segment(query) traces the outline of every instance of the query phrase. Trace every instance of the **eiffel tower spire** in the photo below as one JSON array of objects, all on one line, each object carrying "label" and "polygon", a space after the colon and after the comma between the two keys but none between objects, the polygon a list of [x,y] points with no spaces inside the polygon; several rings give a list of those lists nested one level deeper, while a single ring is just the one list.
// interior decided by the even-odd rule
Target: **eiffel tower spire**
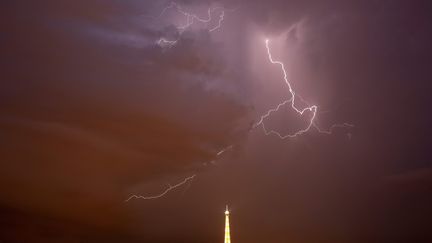
[{"label": "eiffel tower spire", "polygon": [[229,213],[228,206],[226,206],[225,217],[225,232],[224,243],[231,243],[230,236],[229,218]]}]

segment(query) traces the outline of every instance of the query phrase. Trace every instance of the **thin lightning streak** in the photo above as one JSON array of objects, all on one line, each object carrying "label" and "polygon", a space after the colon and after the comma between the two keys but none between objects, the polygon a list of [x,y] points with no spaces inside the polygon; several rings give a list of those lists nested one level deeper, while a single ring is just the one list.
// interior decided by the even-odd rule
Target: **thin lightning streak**
[{"label": "thin lightning streak", "polygon": [[191,176],[184,179],[184,180],[177,184],[173,186],[172,186],[168,184],[168,188],[166,190],[159,194],[158,195],[150,196],[135,195],[135,194],[130,196],[129,198],[124,201],[127,202],[128,202],[133,199],[142,199],[146,200],[157,199],[162,197],[169,193],[170,191],[182,186],[183,185],[187,183],[188,181],[192,181],[196,176],[196,174],[195,174]]},{"label": "thin lightning streak", "polygon": [[219,151],[216,155],[216,156],[220,156],[221,155],[227,151],[233,148],[234,145],[230,145],[226,147]]},{"label": "thin lightning streak", "polygon": [[179,6],[175,3],[173,2],[171,5],[164,9],[163,14],[167,9],[175,7],[178,13],[183,14],[186,18],[186,23],[182,26],[180,26],[177,28],[183,31],[190,27],[190,26],[194,24],[194,20],[196,20],[202,23],[208,23],[213,20],[212,19],[212,12],[216,10],[221,10],[221,13],[219,17],[218,25],[217,25],[209,30],[211,32],[221,27],[221,23],[224,19],[225,11],[223,8],[219,7],[212,8],[208,8],[207,13],[207,18],[201,18],[198,16],[194,14],[189,13],[185,11]]},{"label": "thin lightning streak", "polygon": [[[206,24],[212,21],[212,13],[217,10],[221,10],[217,24],[217,25],[207,30],[211,32],[218,30],[221,26],[225,16],[225,11],[229,11],[221,7],[208,8],[207,13],[207,18],[201,18],[194,14],[189,13],[185,11],[175,2],[171,2],[170,6],[165,7],[157,18],[158,19],[164,15],[167,10],[174,8],[179,13],[185,17],[186,21],[183,25],[177,27],[180,35],[195,23],[195,20],[201,23]],[[169,40],[165,38],[161,38],[156,42],[159,46],[164,47],[171,47],[175,45],[181,37],[176,38],[178,39],[173,40]]]},{"label": "thin lightning streak", "polygon": [[[339,124],[335,124],[331,126],[328,130],[323,130],[320,128],[314,123],[313,125],[317,130],[319,133],[328,134],[328,135],[332,134],[333,130],[336,128],[353,128],[354,126],[353,124],[345,123]],[[349,136],[350,138],[350,135]]]},{"label": "thin lightning streak", "polygon": [[[315,121],[313,124],[313,125],[319,133],[330,135],[332,134],[334,129],[337,128],[351,128],[356,127],[352,124],[348,123],[337,124],[333,124],[328,130],[324,130],[319,127],[316,123]],[[297,95],[304,104],[309,105],[300,95]],[[318,113],[321,114],[327,113],[330,111],[322,111]],[[350,138],[351,135],[349,133],[348,137]]]},{"label": "thin lightning streak", "polygon": [[222,11],[219,17],[218,25],[217,25],[213,28],[208,31],[211,32],[212,32],[220,28],[222,23],[224,19],[225,13],[225,11]]},{"label": "thin lightning streak", "polygon": [[[192,181],[192,180],[198,175],[194,174],[191,176],[186,178],[180,182],[174,185],[168,184],[167,185],[167,189],[157,195],[149,196],[135,195],[135,194],[130,196],[129,198],[124,201],[128,202],[133,199],[142,199],[147,200],[158,199],[165,196],[166,195],[171,191],[185,185],[189,180],[191,183],[187,184],[190,186],[191,185]],[[233,144],[222,149],[218,152],[216,153],[216,157],[220,157],[221,155],[227,151],[233,149]],[[216,160],[213,160],[208,163],[210,163],[214,164]]]},{"label": "thin lightning streak", "polygon": [[176,44],[178,40],[168,40],[164,38],[160,38],[156,43],[160,46],[163,47],[167,46],[170,47]]},{"label": "thin lightning streak", "polygon": [[[274,108],[271,109],[260,118],[259,122],[252,127],[255,128],[261,125],[265,134],[268,135],[272,134],[278,136],[280,139],[293,138],[303,134],[309,131],[312,127],[316,128],[318,132],[326,134],[331,134],[335,128],[344,127],[353,127],[353,125],[348,123],[338,124],[333,125],[327,130],[322,130],[315,124],[315,120],[318,109],[318,106],[314,105],[309,106],[303,109],[300,109],[295,106],[296,95],[288,79],[286,70],[284,65],[282,62],[274,60],[269,46],[269,41],[267,38],[265,42],[268,58],[272,64],[276,64],[280,66],[283,73],[283,78],[287,86],[291,96],[290,99],[286,100],[279,104]],[[281,133],[274,130],[268,130],[263,121],[273,113],[279,110],[280,108],[289,103],[292,109],[301,116],[306,111],[312,112],[312,115],[306,127],[298,131],[293,134],[282,135]],[[301,101],[306,102],[300,97]]]}]

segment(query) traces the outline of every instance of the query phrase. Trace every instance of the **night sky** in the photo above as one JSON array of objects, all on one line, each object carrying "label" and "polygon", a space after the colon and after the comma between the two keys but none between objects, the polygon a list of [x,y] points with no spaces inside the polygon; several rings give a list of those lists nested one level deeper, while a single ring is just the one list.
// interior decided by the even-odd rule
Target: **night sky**
[{"label": "night sky", "polygon": [[[208,25],[197,22],[181,33],[177,27],[185,23],[185,18],[172,8],[161,14],[171,1],[143,0],[61,0],[17,1],[7,0],[0,4],[0,243],[37,242],[124,243],[223,242],[225,204],[231,208],[231,236],[234,243],[297,243],[432,242],[432,158],[431,154],[432,50],[432,4],[428,1],[380,0],[238,0],[228,1],[180,0],[175,2],[186,11],[205,17],[209,7],[219,6]],[[271,51],[275,59],[284,63],[294,90],[305,102],[298,101],[298,106],[317,105],[316,125],[325,130],[334,124],[349,123],[355,126],[335,128],[330,136],[313,129],[295,138],[281,139],[273,135],[266,136],[261,126],[253,127],[268,110],[290,97],[280,67],[269,62],[265,44],[266,37],[270,40]],[[267,127],[287,135],[305,127],[311,113],[298,116],[286,106],[264,121]],[[157,200],[134,199],[124,202],[133,194],[148,196],[157,195],[193,174],[197,176]],[[157,45],[159,38],[179,39],[172,47]],[[222,7],[226,13],[219,29],[209,32],[209,28],[217,23]]]}]

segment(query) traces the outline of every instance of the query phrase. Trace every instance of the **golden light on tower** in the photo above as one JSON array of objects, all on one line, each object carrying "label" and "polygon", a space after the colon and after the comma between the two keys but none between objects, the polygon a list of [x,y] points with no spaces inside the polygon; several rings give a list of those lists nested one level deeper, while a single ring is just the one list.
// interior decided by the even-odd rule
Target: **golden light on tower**
[{"label": "golden light on tower", "polygon": [[225,232],[224,243],[231,243],[230,236],[229,218],[229,213],[228,206],[226,206],[225,217]]}]

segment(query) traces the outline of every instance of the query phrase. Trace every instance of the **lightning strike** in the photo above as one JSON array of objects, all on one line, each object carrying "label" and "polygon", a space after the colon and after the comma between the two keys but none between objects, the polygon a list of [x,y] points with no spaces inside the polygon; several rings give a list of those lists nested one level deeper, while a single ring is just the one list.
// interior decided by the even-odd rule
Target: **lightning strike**
[{"label": "lightning strike", "polygon": [[[269,61],[273,64],[279,65],[283,73],[283,78],[288,88],[291,97],[279,104],[274,108],[268,110],[265,114],[261,116],[259,122],[252,127],[255,128],[261,125],[266,136],[267,135],[275,135],[281,139],[292,138],[296,137],[305,133],[309,131],[312,127],[316,128],[319,133],[327,134],[331,134],[335,128],[346,127],[353,127],[353,125],[347,123],[339,124],[335,124],[331,126],[328,130],[322,130],[315,124],[315,120],[318,109],[318,106],[314,105],[307,106],[306,108],[302,109],[297,108],[295,104],[296,100],[296,94],[288,80],[287,73],[285,68],[284,63],[274,60],[269,46],[269,39],[265,39],[265,44]],[[264,120],[269,117],[273,113],[279,111],[279,109],[288,104],[289,104],[294,111],[301,117],[306,111],[312,112],[312,115],[306,127],[292,134],[288,134],[284,135],[277,131],[267,129],[265,125]],[[304,102],[301,96],[300,99]]]},{"label": "lightning strike", "polygon": [[[313,125],[317,130],[319,133],[328,134],[328,135],[332,134],[334,129],[337,128],[352,128],[355,126],[352,124],[346,123],[338,124],[334,124],[327,130],[323,130],[320,128],[314,123]],[[351,134],[348,134],[349,139],[351,136]]]},{"label": "lightning strike", "polygon": [[218,25],[217,25],[209,30],[209,32],[212,32],[220,28],[222,23],[224,19],[225,13],[225,11],[222,11],[219,17]]},{"label": "lightning strike", "polygon": [[227,151],[233,148],[234,145],[230,145],[226,147],[219,151],[216,155],[216,156],[220,156],[221,155]]}]

